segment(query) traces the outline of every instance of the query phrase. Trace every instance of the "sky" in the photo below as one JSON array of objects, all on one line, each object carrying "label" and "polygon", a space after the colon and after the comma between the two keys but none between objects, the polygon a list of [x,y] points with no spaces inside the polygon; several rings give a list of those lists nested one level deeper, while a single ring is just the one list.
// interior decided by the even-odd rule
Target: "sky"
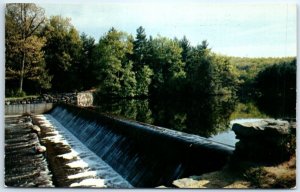
[{"label": "sky", "polygon": [[236,3],[232,4],[208,3],[203,3],[195,1],[174,1],[173,3],[161,1],[144,1],[140,2],[136,1],[115,1],[111,2],[107,1],[103,2],[99,1],[99,3],[47,4],[38,4],[44,8],[47,16],[58,15],[71,18],[71,22],[81,34],[83,32],[93,37],[98,41],[111,27],[124,31],[135,36],[136,30],[139,26],[144,26],[147,36],[151,35],[155,37],[159,35],[171,38],[176,37],[180,39],[185,35],[192,45],[200,44],[203,40],[207,40],[211,49],[216,53],[233,56],[250,57],[271,57],[296,56],[297,52],[296,25],[296,5],[291,3],[261,4],[246,4]]}]

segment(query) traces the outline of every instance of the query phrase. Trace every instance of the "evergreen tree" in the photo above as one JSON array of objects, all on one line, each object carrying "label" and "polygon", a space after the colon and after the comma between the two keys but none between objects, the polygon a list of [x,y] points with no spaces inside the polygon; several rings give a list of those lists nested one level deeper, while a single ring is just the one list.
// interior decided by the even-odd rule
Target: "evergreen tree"
[{"label": "evergreen tree", "polygon": [[139,96],[143,96],[148,95],[149,90],[149,86],[151,82],[151,78],[153,74],[152,70],[150,68],[147,63],[146,59],[148,52],[148,42],[146,36],[145,31],[143,27],[138,27],[137,32],[136,38],[133,43],[133,52],[132,56],[133,60],[133,71],[135,72],[136,76],[136,94]]},{"label": "evergreen tree", "polygon": [[76,68],[76,76],[78,80],[79,80],[78,85],[82,90],[90,89],[96,86],[97,84],[96,77],[97,73],[94,60],[95,60],[94,56],[95,48],[96,48],[95,39],[91,37],[88,37],[85,33],[81,34],[80,39],[82,43],[82,48],[80,54],[79,64]]},{"label": "evergreen tree", "polygon": [[182,49],[182,54],[181,52],[182,57],[182,61],[186,63],[187,63],[190,53],[191,49],[190,43],[186,37],[185,35],[179,42],[179,44]]},{"label": "evergreen tree", "polygon": [[133,43],[133,52],[132,56],[134,63],[134,68],[133,66],[134,71],[137,71],[142,68],[145,64],[146,66],[145,57],[147,53],[147,40],[144,28],[140,26],[137,30],[137,33],[136,38]]}]

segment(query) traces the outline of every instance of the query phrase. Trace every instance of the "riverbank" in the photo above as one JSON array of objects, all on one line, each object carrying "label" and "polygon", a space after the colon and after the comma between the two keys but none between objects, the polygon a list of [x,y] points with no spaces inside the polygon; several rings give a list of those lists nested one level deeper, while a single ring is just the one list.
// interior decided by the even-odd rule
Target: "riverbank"
[{"label": "riverbank", "polygon": [[194,176],[177,180],[173,182],[173,185],[179,188],[240,188],[283,189],[290,189],[296,187],[296,124],[297,123],[279,120],[266,119],[257,121],[240,123],[235,123],[232,128],[240,141],[236,145],[236,146],[233,156],[231,156],[227,164],[222,170],[204,174],[199,176]]},{"label": "riverbank", "polygon": [[200,176],[192,176],[188,178],[184,178],[174,181],[173,184],[176,188],[197,188],[220,189],[224,188],[235,189],[287,189],[291,189],[296,187],[296,157],[292,156],[290,160],[281,163],[277,165],[271,166],[256,166],[250,165],[245,162],[239,166],[242,166],[238,169],[231,168],[227,166],[221,170],[209,173],[204,174]]}]

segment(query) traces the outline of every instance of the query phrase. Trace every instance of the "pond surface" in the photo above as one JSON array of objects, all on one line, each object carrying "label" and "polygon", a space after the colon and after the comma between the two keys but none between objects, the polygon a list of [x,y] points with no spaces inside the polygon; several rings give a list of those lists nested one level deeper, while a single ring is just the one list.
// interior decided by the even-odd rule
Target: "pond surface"
[{"label": "pond surface", "polygon": [[180,131],[201,136],[215,141],[234,146],[237,141],[234,132],[231,131],[231,127],[234,122],[256,119],[267,118],[281,118],[285,119],[295,118],[296,114],[296,99],[287,98],[263,98],[247,100],[238,99],[230,96],[212,96],[210,97],[192,98],[178,99],[174,98],[162,99],[140,99],[104,100],[97,100],[95,103],[96,109],[101,112],[150,124]]}]

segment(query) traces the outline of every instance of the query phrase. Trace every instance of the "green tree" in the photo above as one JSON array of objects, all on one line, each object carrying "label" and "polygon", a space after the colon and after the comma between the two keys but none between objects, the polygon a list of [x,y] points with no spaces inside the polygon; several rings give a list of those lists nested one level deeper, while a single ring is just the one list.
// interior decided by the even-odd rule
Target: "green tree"
[{"label": "green tree", "polygon": [[101,95],[107,95],[115,97],[117,96],[126,97],[130,97],[134,96],[134,90],[136,82],[135,75],[132,71],[132,62],[128,58],[128,54],[132,54],[133,45],[132,42],[132,37],[123,32],[120,32],[113,28],[108,31],[108,32],[105,36],[101,38],[97,46],[95,54],[95,59],[96,57],[95,63],[97,67],[97,79],[99,83],[98,88],[98,93]]},{"label": "green tree", "polygon": [[144,65],[146,65],[145,57],[147,53],[147,38],[145,33],[145,29],[144,28],[140,26],[137,30],[137,34],[135,39],[133,43],[133,50],[132,59],[134,62],[134,71],[138,71],[139,69],[143,68]]},{"label": "green tree", "polygon": [[18,3],[6,4],[5,21],[5,43],[6,65],[5,63],[6,71],[6,80],[14,80],[19,79],[19,92],[23,92],[24,80],[28,80],[38,84],[39,87],[44,88],[50,88],[51,86],[50,82],[51,78],[45,69],[44,56],[42,49],[45,45],[46,39],[39,36],[40,31],[45,21],[44,10],[34,4]]},{"label": "green tree", "polygon": [[213,67],[211,77],[211,88],[211,94],[217,94],[221,95],[228,94],[235,94],[237,90],[237,87],[239,83],[238,79],[238,75],[235,67],[231,64],[229,59],[225,57],[216,54],[212,54],[212,64],[211,64]]},{"label": "green tree", "polygon": [[264,70],[260,71],[255,79],[256,84],[256,88],[263,94],[265,95],[276,96],[287,96],[287,95],[291,96],[296,95],[296,59],[293,59],[293,60],[289,62],[285,62],[285,61],[271,65],[265,68]]},{"label": "green tree", "polygon": [[82,46],[78,31],[74,27],[70,22],[70,19],[59,16],[52,16],[46,25],[43,31],[43,35],[47,38],[47,42],[44,49],[45,53],[45,58],[47,67],[51,75],[53,75],[52,83],[54,91],[68,91],[76,88],[76,81],[78,78],[73,75],[77,73],[73,71],[79,66],[79,62]]},{"label": "green tree", "polygon": [[257,94],[257,87],[255,86],[256,76],[267,67],[268,67],[275,64],[276,63],[281,63],[285,62],[287,63],[292,62],[294,58],[292,57],[274,58],[270,57],[266,58],[251,58],[231,57],[226,57],[231,61],[232,65],[236,67],[239,81],[239,94],[244,96],[249,95]]},{"label": "green tree", "polygon": [[150,86],[153,74],[153,72],[148,65],[144,65],[143,68],[136,72],[136,80],[137,78],[136,91],[137,95],[142,96],[148,96],[149,92],[149,86]]},{"label": "green tree", "polygon": [[159,37],[150,41],[151,45],[150,54],[152,58],[149,61],[149,67],[153,70],[154,74],[151,85],[153,94],[157,92],[163,94],[174,93],[182,88],[182,84],[185,80],[186,75],[184,69],[185,63],[182,62],[181,54],[182,50],[176,41],[163,37]]},{"label": "green tree", "polygon": [[136,38],[133,43],[133,52],[132,56],[133,64],[133,71],[135,72],[136,80],[136,95],[140,96],[144,96],[148,95],[149,91],[149,86],[151,82],[151,78],[153,74],[152,70],[150,68],[147,63],[146,58],[146,57],[148,53],[148,42],[146,36],[145,31],[143,27],[138,27],[137,32]]},{"label": "green tree", "polygon": [[79,81],[77,85],[79,88],[84,90],[93,88],[97,85],[96,74],[97,73],[94,60],[95,60],[94,55],[93,57],[95,50],[96,46],[94,38],[90,37],[83,33],[80,37],[82,44],[82,48],[80,54],[79,65],[75,66],[74,72],[76,72],[76,75],[74,75]]},{"label": "green tree", "polygon": [[187,78],[189,90],[192,94],[208,94],[210,91],[210,80],[211,70],[210,66],[212,58],[210,54],[212,52],[211,51],[208,47],[206,42],[202,42],[202,44],[192,48],[190,56],[187,62],[187,66],[186,68],[187,74]]},{"label": "green tree", "polygon": [[208,47],[208,43],[204,40],[201,45],[199,45],[191,50],[191,55],[188,61],[187,72],[188,84],[193,94],[206,94],[211,95],[228,94],[235,93],[237,86],[238,80],[237,73],[228,58],[214,54]]},{"label": "green tree", "polygon": [[181,52],[182,57],[182,61],[186,63],[187,63],[191,50],[190,42],[189,41],[186,37],[185,35],[179,42],[179,44],[182,49],[182,54]]},{"label": "green tree", "polygon": [[123,64],[122,73],[122,75],[120,79],[121,86],[121,90],[120,95],[123,97],[134,97],[136,94],[136,86],[137,82],[136,80],[134,71],[132,71],[132,61],[128,61]]}]

